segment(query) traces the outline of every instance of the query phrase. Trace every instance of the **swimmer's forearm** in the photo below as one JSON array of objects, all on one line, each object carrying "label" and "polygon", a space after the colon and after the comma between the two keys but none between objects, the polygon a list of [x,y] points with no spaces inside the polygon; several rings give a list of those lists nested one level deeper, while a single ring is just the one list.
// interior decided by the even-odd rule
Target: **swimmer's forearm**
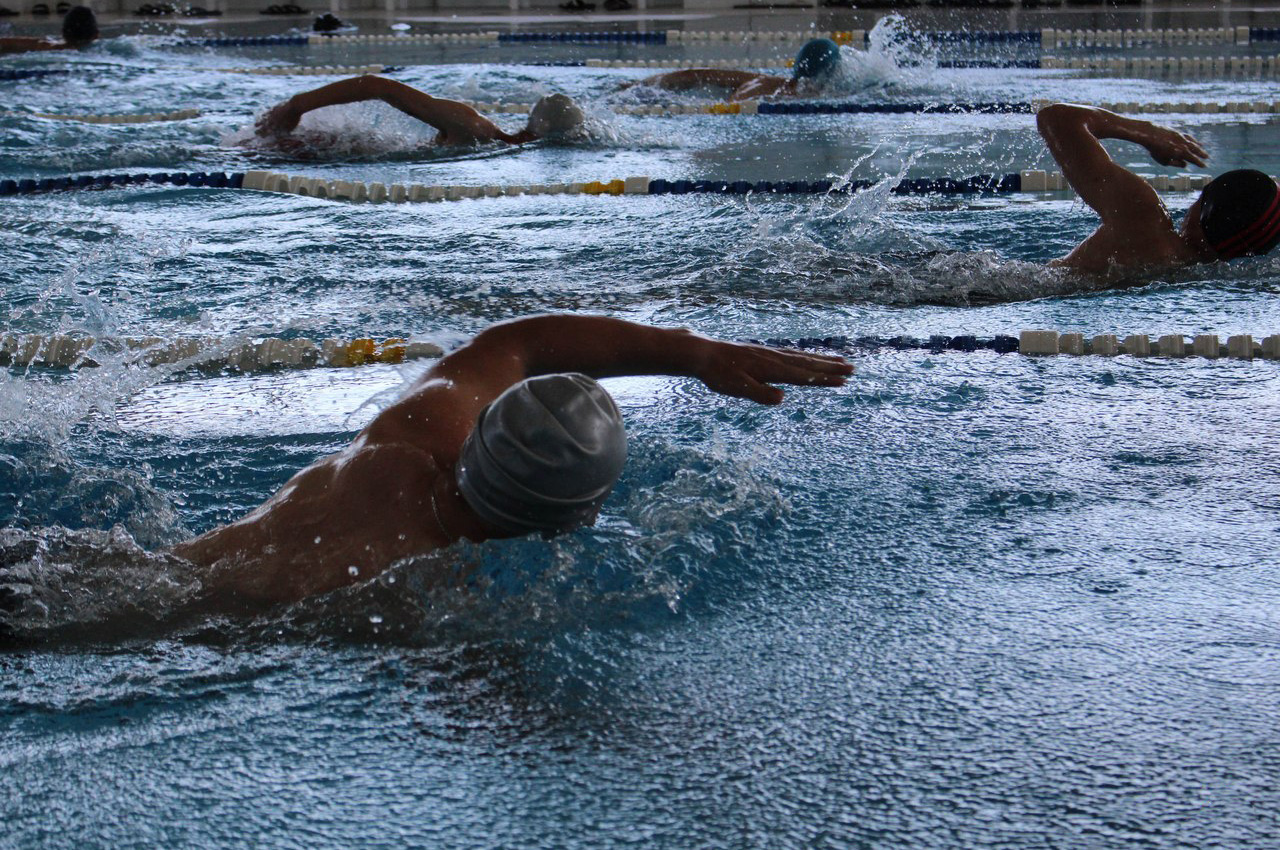
[{"label": "swimmer's forearm", "polygon": [[335,82],[293,96],[289,100],[290,107],[300,115],[323,107],[372,100],[387,100],[389,87],[385,84],[395,82],[371,75],[364,75]]},{"label": "swimmer's forearm", "polygon": [[576,315],[547,315],[530,317],[494,325],[477,336],[470,345],[482,351],[503,351],[518,358],[528,376],[570,371],[582,372],[596,378],[651,374],[694,376],[701,349],[713,341],[684,329],[666,329],[609,317]]},{"label": "swimmer's forearm", "polygon": [[760,346],[721,341],[683,329],[667,329],[605,317],[562,315],[534,317],[497,325],[479,335],[473,343],[482,359],[514,357],[523,365],[521,377],[572,371],[600,378],[640,375],[662,375],[695,377],[717,392],[773,405],[782,399],[782,392],[768,383],[839,386],[853,370],[842,358],[771,349]]},{"label": "swimmer's forearm", "polygon": [[728,88],[736,88],[760,76],[750,72],[719,69],[685,69],[651,77],[643,81],[645,84],[675,91],[704,86],[712,86]]},{"label": "swimmer's forearm", "polygon": [[1148,121],[1128,118],[1102,108],[1073,104],[1058,103],[1041,109],[1037,115],[1038,128],[1056,157],[1058,150],[1075,131],[1083,130],[1097,140],[1114,139],[1132,142],[1149,148],[1158,126]]}]

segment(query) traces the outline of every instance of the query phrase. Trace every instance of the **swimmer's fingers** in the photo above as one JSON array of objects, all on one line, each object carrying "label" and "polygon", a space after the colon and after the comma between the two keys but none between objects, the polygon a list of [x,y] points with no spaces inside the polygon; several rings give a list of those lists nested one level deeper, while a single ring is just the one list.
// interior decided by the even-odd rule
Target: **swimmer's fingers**
[{"label": "swimmer's fingers", "polygon": [[1156,126],[1155,128],[1155,137],[1150,140],[1147,146],[1154,160],[1162,165],[1181,167],[1190,163],[1204,168],[1208,158],[1208,153],[1194,137],[1166,127]]},{"label": "swimmer's fingers", "polygon": [[724,350],[722,358],[714,360],[700,377],[712,389],[723,394],[750,399],[759,403],[771,405],[778,404],[783,398],[783,390],[771,385],[776,383],[809,386],[841,386],[853,371],[853,366],[839,357],[773,349],[756,346],[733,346]]},{"label": "swimmer's fingers", "polygon": [[1205,167],[1206,163],[1209,158],[1209,153],[1196,139],[1188,134],[1184,134],[1184,139],[1187,144],[1192,156],[1191,160],[1201,167]]}]

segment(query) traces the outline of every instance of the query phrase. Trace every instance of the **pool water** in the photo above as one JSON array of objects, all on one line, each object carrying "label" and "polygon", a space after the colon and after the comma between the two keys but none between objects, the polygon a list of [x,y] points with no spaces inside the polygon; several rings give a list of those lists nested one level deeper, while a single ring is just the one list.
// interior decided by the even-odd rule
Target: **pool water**
[{"label": "pool water", "polygon": [[[37,369],[0,372],[0,578],[37,600],[13,625],[18,640],[0,658],[0,847],[162,845],[530,847],[1275,846],[1280,643],[1278,564],[1280,377],[1274,363],[882,351],[855,355],[857,376],[842,390],[793,389],[777,409],[715,396],[692,380],[611,379],[631,437],[629,466],[596,527],[553,540],[501,540],[414,559],[350,588],[248,621],[183,615],[199,581],[165,546],[243,515],[305,464],[343,446],[421,365],[243,375],[183,372],[119,361],[71,373]],[[256,113],[321,79],[219,73],[218,68],[313,62],[306,49],[204,50],[128,35],[73,56],[5,59],[15,67],[71,67],[77,74],[5,83],[0,179],[117,172],[272,170],[337,179],[474,185],[651,178],[741,180],[882,179],[880,188],[851,198],[523,196],[442,204],[361,205],[231,189],[138,187],[0,199],[0,330],[172,337],[410,337],[453,346],[493,321],[544,310],[600,313],[733,338],[1014,333],[1034,327],[1093,333],[1269,334],[1280,330],[1275,257],[1167,272],[1108,289],[1043,267],[1092,232],[1093,213],[1069,197],[907,198],[887,193],[896,178],[1000,173],[1050,165],[1029,115],[628,116],[616,110],[657,96],[615,87],[645,71],[504,64],[575,56],[577,49],[398,48],[396,78],[446,97],[519,103],[562,89],[587,106],[592,137],[577,144],[430,151],[430,131],[380,105],[339,106],[306,120],[340,142],[302,162],[244,144]],[[1026,69],[945,69],[882,29],[870,52],[850,52],[836,98],[876,101],[1269,101],[1267,80],[1143,80]],[[1280,144],[1270,115],[1164,115],[1206,144],[1214,167],[1280,171]],[[32,112],[152,112],[199,108],[196,120],[120,126],[48,121]],[[1120,163],[1166,174],[1131,146],[1111,146]],[[374,48],[359,48],[349,62],[379,61]],[[1194,198],[1168,195],[1176,217]]]}]

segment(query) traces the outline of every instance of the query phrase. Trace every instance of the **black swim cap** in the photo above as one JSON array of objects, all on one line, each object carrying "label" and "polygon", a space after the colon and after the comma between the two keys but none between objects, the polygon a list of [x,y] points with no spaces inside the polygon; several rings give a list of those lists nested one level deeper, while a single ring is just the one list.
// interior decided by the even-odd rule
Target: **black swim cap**
[{"label": "black swim cap", "polygon": [[64,41],[73,45],[81,45],[90,43],[99,37],[99,32],[96,17],[91,9],[85,6],[76,6],[69,10],[63,19],[62,32]]},{"label": "black swim cap", "polygon": [[1210,245],[1223,260],[1242,256],[1266,254],[1280,242],[1280,188],[1270,176],[1257,170],[1242,169],[1226,172],[1209,183],[1201,195],[1200,223]]}]

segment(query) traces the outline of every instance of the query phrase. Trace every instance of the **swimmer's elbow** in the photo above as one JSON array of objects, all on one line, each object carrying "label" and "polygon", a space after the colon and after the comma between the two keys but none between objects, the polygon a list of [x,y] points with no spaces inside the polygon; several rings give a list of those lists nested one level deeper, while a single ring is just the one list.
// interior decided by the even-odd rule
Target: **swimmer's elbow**
[{"label": "swimmer's elbow", "polygon": [[1050,133],[1067,119],[1072,108],[1066,103],[1054,103],[1040,109],[1036,115],[1037,128],[1042,136]]},{"label": "swimmer's elbow", "polygon": [[1037,128],[1042,136],[1047,138],[1054,133],[1059,133],[1069,128],[1078,127],[1088,128],[1091,118],[1099,114],[1098,110],[1091,107],[1059,102],[1041,108],[1036,114]]}]

